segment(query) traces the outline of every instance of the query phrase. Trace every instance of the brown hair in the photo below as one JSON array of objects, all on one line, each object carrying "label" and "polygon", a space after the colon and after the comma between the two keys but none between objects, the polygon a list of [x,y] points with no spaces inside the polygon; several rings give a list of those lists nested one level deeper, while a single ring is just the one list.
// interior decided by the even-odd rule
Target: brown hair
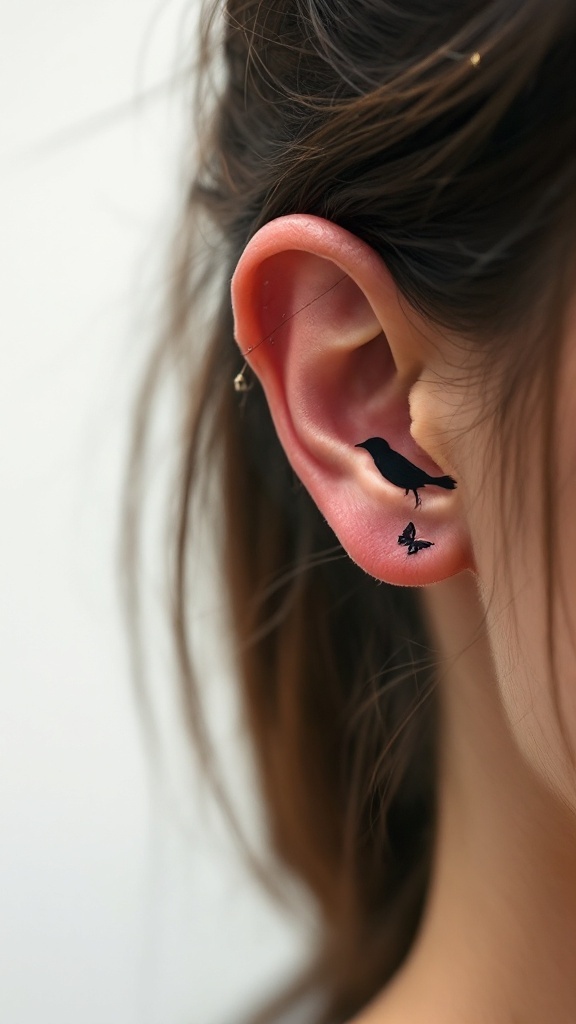
[{"label": "brown hair", "polygon": [[[257,1017],[260,1022],[277,1020],[283,1008],[309,992],[322,994],[316,1024],[338,1024],[360,1010],[391,976],[411,946],[425,900],[434,831],[436,716],[433,658],[416,591],[379,584],[350,562],[286,462],[259,386],[240,400],[230,384],[243,363],[233,338],[228,279],[253,232],[280,214],[308,212],[330,219],[367,241],[383,258],[408,302],[438,324],[466,334],[508,367],[498,394],[502,412],[534,368],[553,382],[559,347],[550,336],[544,361],[541,331],[547,312],[557,307],[574,213],[574,7],[571,0],[293,0],[230,0],[206,15],[197,106],[199,151],[176,244],[167,329],[139,397],[129,486],[133,499],[126,516],[127,551],[134,581],[138,483],[145,449],[147,414],[162,364],[176,358],[185,396],[177,521],[171,538],[174,584],[172,610],[184,712],[207,770],[219,787],[195,682],[186,604],[193,513],[207,476],[219,481],[220,515],[218,530],[238,675],[261,782],[272,849],[314,896],[323,923],[316,958],[302,979]],[[203,329],[199,311],[207,285],[218,281],[217,301]],[[202,329],[207,340],[203,358],[192,342]]]}]

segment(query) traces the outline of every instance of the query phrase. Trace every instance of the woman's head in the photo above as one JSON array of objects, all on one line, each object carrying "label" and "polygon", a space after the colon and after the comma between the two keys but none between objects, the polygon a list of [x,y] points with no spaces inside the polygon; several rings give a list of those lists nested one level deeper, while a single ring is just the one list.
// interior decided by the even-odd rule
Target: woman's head
[{"label": "woman's head", "polygon": [[[211,272],[223,282],[218,311],[184,442],[182,499],[175,552],[178,584],[175,624],[192,727],[200,737],[184,611],[191,496],[208,454],[220,453],[223,505],[222,541],[241,680],[275,848],[316,895],[327,928],[315,975],[331,996],[325,1020],[342,1018],[364,1003],[401,960],[413,936],[425,896],[434,826],[435,705],[433,659],[416,588],[467,569],[477,574],[504,702],[523,753],[566,800],[572,799],[569,750],[576,751],[576,715],[566,685],[576,601],[561,551],[574,551],[572,386],[576,381],[576,328],[569,298],[574,292],[574,138],[573,57],[576,21],[571,0],[407,0],[399,5],[380,0],[228,0],[209,30],[224,42],[215,59],[215,95],[203,114],[201,160],[191,188],[170,327],[188,345],[191,300]],[[377,435],[431,476],[450,475],[458,484],[453,491],[424,486],[419,507],[356,444]],[[230,381],[246,359],[262,383],[239,401]],[[202,237],[210,239],[209,269],[193,278],[190,263]],[[399,539],[409,523],[432,546],[410,553]]]},{"label": "woman's head", "polygon": [[[531,337],[532,315],[487,351],[476,339],[437,325],[408,305],[381,259],[360,239],[324,219],[299,214],[272,220],[250,240],[233,275],[232,290],[237,344],[262,384],[278,436],[294,470],[349,556],[375,579],[400,586],[422,586],[470,569],[477,576],[485,606],[487,625],[507,710],[528,756],[576,807],[570,750],[576,751],[576,719],[570,701],[572,689],[570,623],[576,624],[576,597],[563,560],[557,566],[550,595],[548,569],[560,542],[570,547],[575,460],[573,390],[576,379],[576,325],[574,302],[551,311],[549,325]],[[501,394],[512,348],[518,361],[527,347],[541,344],[540,363],[529,375],[519,371],[517,389],[503,408]],[[430,478],[459,482],[455,490],[436,487],[421,473],[422,491],[411,490],[410,465],[400,464],[398,479],[393,471],[400,453]],[[554,389],[553,452],[548,451],[546,388]],[[383,464],[375,454],[359,454],[357,439],[380,437]],[[407,522],[415,535],[430,540],[424,550],[406,548],[404,532]],[[558,614],[551,657],[547,634],[549,599]],[[557,374],[549,379],[547,359],[559,346]],[[548,513],[557,532],[548,547],[545,525]]]},{"label": "woman's head", "polygon": [[[227,175],[244,201],[231,231],[242,230],[244,250],[233,280],[237,342],[263,384],[277,432],[294,469],[352,559],[375,578],[399,585],[427,584],[469,567],[478,572],[501,679],[511,678],[511,663],[524,660],[525,692],[508,692],[510,718],[521,721],[529,705],[542,708],[543,734],[528,725],[531,758],[545,750],[546,775],[569,768],[561,735],[564,721],[576,752],[576,723],[565,688],[570,619],[576,627],[576,607],[562,606],[560,649],[548,638],[566,564],[559,562],[552,592],[549,572],[560,535],[570,545],[572,447],[571,354],[576,343],[567,301],[574,290],[574,13],[564,4],[494,2],[450,5],[362,3],[347,8],[311,2],[229,6],[229,67],[244,67],[242,102],[222,110],[220,137]],[[382,481],[368,457],[360,457],[353,445],[375,433],[430,473],[449,473],[460,482],[457,492],[427,494],[418,512]],[[422,556],[409,559],[397,539],[409,518],[435,545]],[[555,749],[562,764],[551,765],[549,750]],[[555,727],[545,708],[561,714]]]}]

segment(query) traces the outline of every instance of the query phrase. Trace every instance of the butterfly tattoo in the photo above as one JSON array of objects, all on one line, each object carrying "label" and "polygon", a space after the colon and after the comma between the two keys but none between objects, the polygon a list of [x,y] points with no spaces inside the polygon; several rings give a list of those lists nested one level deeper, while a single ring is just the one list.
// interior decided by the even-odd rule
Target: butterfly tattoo
[{"label": "butterfly tattoo", "polygon": [[409,522],[405,529],[398,538],[398,544],[407,546],[408,550],[406,554],[411,555],[416,553],[422,549],[434,546],[434,542],[419,539],[415,539],[416,529],[413,522]]}]

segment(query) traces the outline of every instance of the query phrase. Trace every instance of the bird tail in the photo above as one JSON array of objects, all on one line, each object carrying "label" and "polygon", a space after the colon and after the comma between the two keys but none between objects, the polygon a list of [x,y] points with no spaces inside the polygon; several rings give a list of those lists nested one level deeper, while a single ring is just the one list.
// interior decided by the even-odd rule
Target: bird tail
[{"label": "bird tail", "polygon": [[455,480],[449,475],[434,478],[434,483],[446,489],[455,489],[457,485]]}]

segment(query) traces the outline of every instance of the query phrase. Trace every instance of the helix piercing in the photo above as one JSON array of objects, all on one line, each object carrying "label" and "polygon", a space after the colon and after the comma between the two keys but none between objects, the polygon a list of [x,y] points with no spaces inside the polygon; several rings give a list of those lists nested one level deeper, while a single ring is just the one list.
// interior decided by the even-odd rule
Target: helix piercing
[{"label": "helix piercing", "polygon": [[241,370],[234,378],[233,382],[234,390],[239,393],[246,392],[252,389],[255,381],[246,379],[245,371],[246,371],[248,365],[246,361]]}]

